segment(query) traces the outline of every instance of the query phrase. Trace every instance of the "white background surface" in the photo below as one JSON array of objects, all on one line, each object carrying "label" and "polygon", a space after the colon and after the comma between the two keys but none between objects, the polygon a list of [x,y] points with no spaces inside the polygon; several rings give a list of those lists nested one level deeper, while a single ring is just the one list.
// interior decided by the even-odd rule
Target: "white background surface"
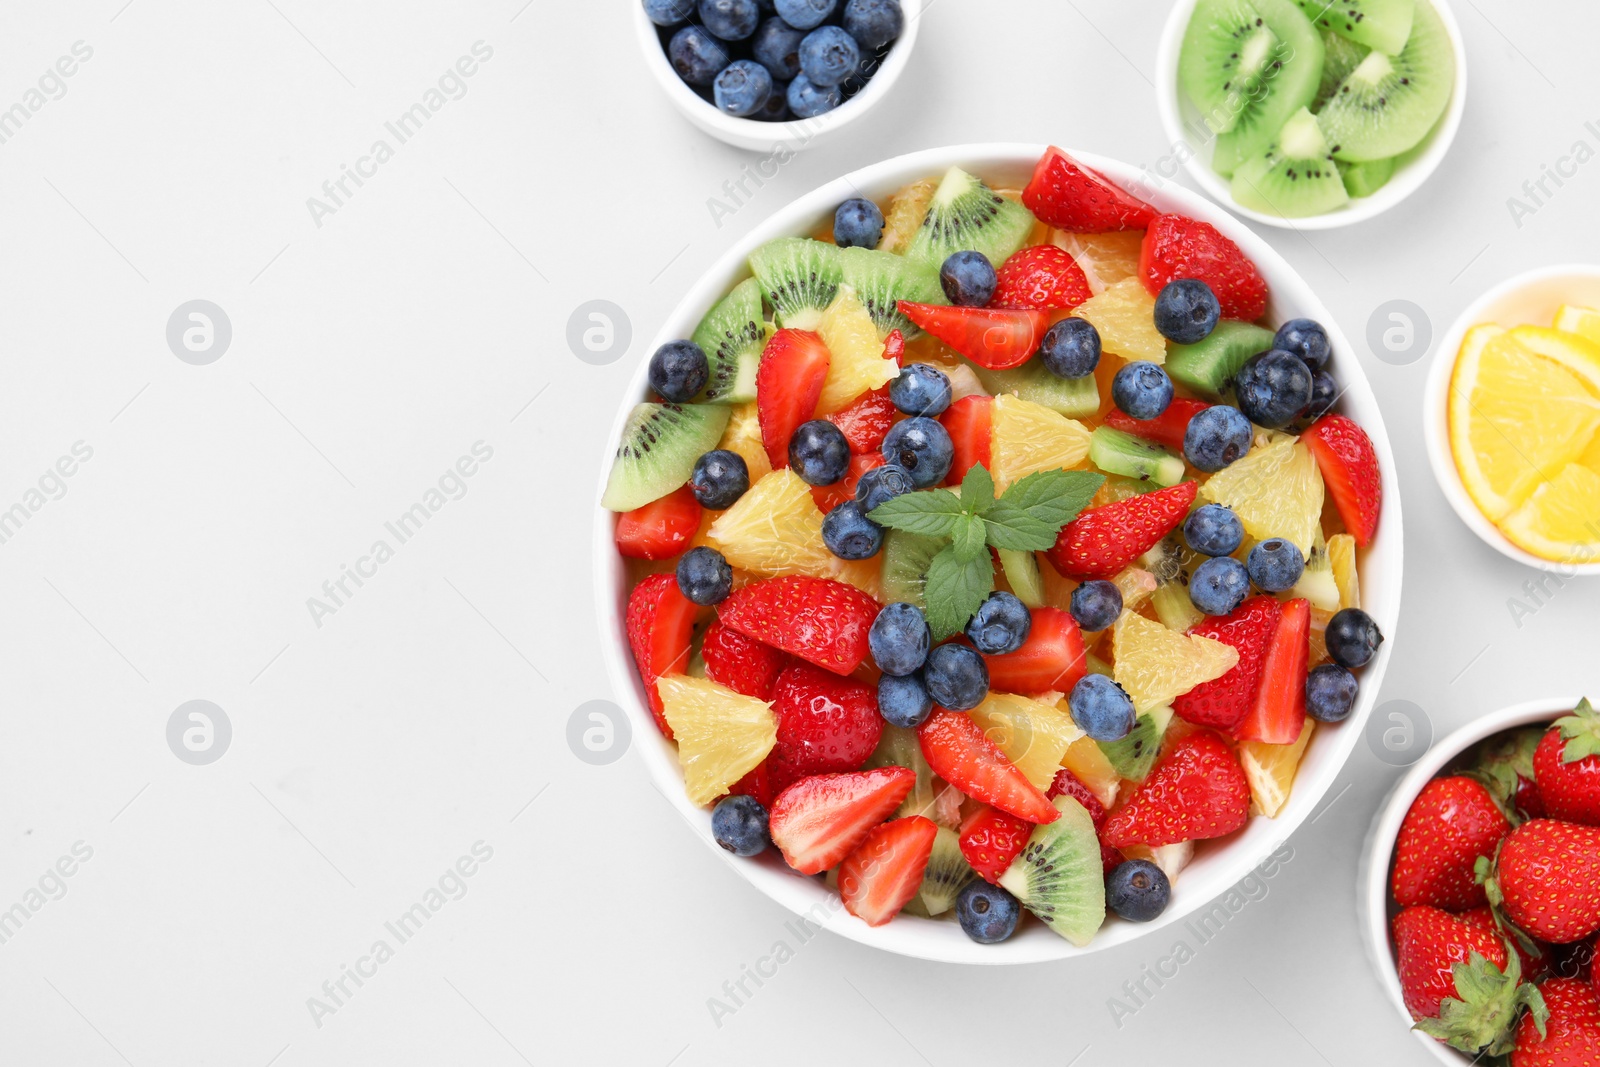
[{"label": "white background surface", "polygon": [[[1397,771],[1358,747],[1326,813],[1293,839],[1295,859],[1120,1029],[1106,1003],[1171,945],[1138,944],[1071,965],[970,970],[890,958],[821,933],[718,1027],[706,1001],[790,933],[783,914],[700,846],[645,780],[635,756],[591,768],[566,747],[567,715],[606,690],[594,635],[586,516],[618,392],[677,296],[732,239],[791,197],[856,166],[915,148],[977,140],[1042,140],[1151,163],[1164,152],[1149,84],[1162,3],[940,1],[930,9],[911,70],[878,114],[790,164],[719,230],[704,204],[752,158],[699,136],[657,96],[635,52],[624,3],[312,3],[307,0],[115,0],[62,4],[30,0],[0,10],[0,108],[82,39],[95,53],[1,151],[0,509],[16,501],[80,439],[94,455],[0,550],[5,700],[0,711],[0,909],[18,901],[79,840],[94,854],[0,951],[0,1063],[57,1065],[452,1063],[796,1064],[839,1053],[894,1064],[1204,1062],[1427,1063],[1371,983],[1354,924],[1355,871],[1366,826]],[[1383,220],[1326,235],[1266,234],[1320,291],[1358,347],[1373,309],[1397,297],[1425,307],[1438,335],[1475,294],[1513,271],[1593,256],[1600,164],[1589,164],[1519,229],[1505,201],[1581,139],[1600,148],[1595,14],[1581,3],[1464,0],[1456,8],[1472,55],[1470,107],[1455,150],[1424,192]],[[1572,582],[1519,627],[1506,605],[1531,575],[1479,543],[1448,512],[1428,472],[1416,413],[1426,362],[1391,367],[1362,352],[1391,428],[1407,503],[1408,588],[1385,698],[1416,701],[1440,734],[1484,711],[1544,693],[1595,689],[1598,585]],[[454,100],[319,229],[305,204],[480,39],[495,50]],[[494,457],[320,629],[305,604],[481,440]],[[480,839],[494,858],[319,1028],[306,1001],[351,963]],[[235,337],[219,362],[199,368],[176,360],[164,341],[167,316],[194,297],[226,308]],[[636,343],[616,365],[586,366],[565,345],[568,314],[595,297],[626,309]],[[235,731],[229,752],[209,767],[180,763],[164,740],[172,709],[197,697],[223,706]]]}]

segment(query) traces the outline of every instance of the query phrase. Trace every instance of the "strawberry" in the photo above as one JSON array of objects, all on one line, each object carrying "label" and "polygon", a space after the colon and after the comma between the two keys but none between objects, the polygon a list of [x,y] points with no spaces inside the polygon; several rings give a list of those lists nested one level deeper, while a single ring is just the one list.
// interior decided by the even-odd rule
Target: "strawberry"
[{"label": "strawberry", "polygon": [[1233,242],[1210,224],[1183,216],[1167,214],[1158,216],[1150,224],[1142,245],[1139,272],[1146,289],[1157,296],[1167,283],[1175,279],[1192,278],[1206,282],[1218,298],[1223,318],[1255,322],[1264,315],[1269,296],[1268,287],[1256,267]]},{"label": "strawberry", "polygon": [[1163,757],[1125,805],[1110,815],[1104,826],[1103,841],[1119,849],[1140,843],[1151,847],[1226,836],[1247,823],[1251,796],[1248,780],[1230,748],[1213,733],[1199,732],[1184,739]]},{"label": "strawberry", "polygon": [[1048,800],[1063,795],[1071,796],[1086,809],[1097,832],[1102,828],[1107,815],[1105,807],[1094,793],[1070,770],[1064,767],[1058,770],[1047,794]]},{"label": "strawberry", "polygon": [[868,633],[880,609],[874,598],[850,585],[830,579],[796,576],[787,576],[751,583],[730,596],[718,609],[722,622],[745,635],[841,675],[852,673],[867,656]]},{"label": "strawberry", "polygon": [[992,398],[978,393],[955,400],[938,419],[949,434],[953,445],[954,457],[945,485],[958,486],[972,466],[981,464],[988,470],[992,465],[991,453],[992,429]]},{"label": "strawberry", "polygon": [[989,305],[993,308],[1042,311],[1071,310],[1087,300],[1093,295],[1085,274],[1069,253],[1056,245],[1041,245],[1017,251],[1002,264],[997,273],[997,287]]},{"label": "strawberry", "polygon": [[1314,456],[1326,487],[1345,526],[1360,548],[1369,545],[1378,526],[1382,502],[1382,476],[1375,449],[1370,438],[1362,428],[1349,419],[1337,414],[1330,414],[1318,419],[1300,438]]},{"label": "strawberry", "polygon": [[1419,906],[1404,909],[1395,917],[1392,929],[1403,998],[1420,1031],[1470,1054],[1489,1048],[1495,1056],[1509,1049],[1517,1014],[1524,1005],[1542,1005],[1532,986],[1520,982],[1520,963],[1515,955],[1508,955],[1505,941],[1497,931],[1484,929],[1439,909]]},{"label": "strawberry", "polygon": [[702,510],[691,489],[686,485],[664,497],[636,509],[618,515],[615,530],[615,542],[622,557],[649,560],[669,559],[683,552],[699,528]]},{"label": "strawberry", "polygon": [[739,693],[766,701],[772,701],[778,677],[791,660],[786,654],[752,639],[725,625],[719,620],[712,623],[705,633],[701,650],[709,678]]},{"label": "strawberry", "polygon": [[853,454],[877,453],[895,418],[897,410],[889,399],[888,387],[866,393],[847,407],[824,417],[842,431]]},{"label": "strawberry", "polygon": [[[1538,946],[1518,930],[1521,937],[1515,935],[1505,938],[1518,955],[1523,981],[1535,981],[1547,970],[1548,956],[1537,954]],[[1492,908],[1485,904],[1459,913],[1458,917],[1463,921],[1483,929],[1499,933],[1501,928]],[[1521,943],[1525,938],[1527,947]]]},{"label": "strawberry", "polygon": [[1053,691],[1067,694],[1087,672],[1087,662],[1080,628],[1068,612],[1049,606],[1031,609],[1031,627],[1023,645],[1014,652],[984,657],[989,673],[991,690],[1028,695]]},{"label": "strawberry", "polygon": [[1173,709],[1178,716],[1193,724],[1231,731],[1241,723],[1254,706],[1268,647],[1277,631],[1282,613],[1280,602],[1274,597],[1261,595],[1248,599],[1230,615],[1208,618],[1189,629],[1189,635],[1207,637],[1231,646],[1239,652],[1239,662],[1222,677],[1201,684],[1173,701]]},{"label": "strawberry", "polygon": [[1409,809],[1398,834],[1391,883],[1393,897],[1400,906],[1429,905],[1455,912],[1485,904],[1484,888],[1475,880],[1475,866],[1479,856],[1492,857],[1501,838],[1510,831],[1510,824],[1488,790],[1474,778],[1459,775],[1429,780]]},{"label": "strawberry", "polygon": [[1238,739],[1278,745],[1293,744],[1298,738],[1306,720],[1305,691],[1308,672],[1310,609],[1309,601],[1297,597],[1284,603],[1277,627],[1260,668],[1260,681],[1251,710],[1233,732]]},{"label": "strawberry", "polygon": [[765,807],[770,808],[773,798],[782,789],[774,783],[769,760],[764,760],[731,787],[728,794],[749,796],[761,803]]},{"label": "strawberry", "polygon": [[885,465],[887,461],[879,452],[852,455],[846,477],[831,485],[812,487],[811,494],[819,509],[826,514],[841,504],[854,499],[859,480],[866,471]]},{"label": "strawberry", "polygon": [[884,353],[884,358],[894,360],[898,365],[904,366],[905,344],[905,337],[899,329],[893,329],[885,340]]},{"label": "strawberry", "polygon": [[673,736],[664,716],[663,705],[655,683],[663,675],[681,673],[687,668],[694,626],[701,609],[681,594],[674,574],[667,573],[646,577],[631,592],[626,611],[626,626],[630,648],[648,694],[651,710],[658,726],[669,740]]},{"label": "strawberry", "polygon": [[871,926],[880,926],[892,919],[918,892],[938,831],[937,825],[924,816],[910,816],[885,823],[872,830],[839,867],[838,887],[845,909]]},{"label": "strawberry", "polygon": [[985,805],[976,809],[961,823],[958,840],[960,851],[974,871],[991,884],[998,884],[998,879],[1025,846],[1034,827],[1033,823]]},{"label": "strawberry", "polygon": [[1081,580],[1111,578],[1157,544],[1183,521],[1197,496],[1198,483],[1187,481],[1172,487],[1132,497],[1085,511],[1062,529],[1056,544],[1047,554],[1050,561],[1062,575]]},{"label": "strawberry", "polygon": [[[1518,813],[1523,819],[1545,817],[1546,811],[1535,776],[1534,757],[1547,731],[1530,727],[1503,735],[1485,745],[1480,752],[1473,768],[1503,808]],[[1567,821],[1585,821],[1569,816]]]},{"label": "strawberry", "polygon": [[1182,455],[1184,450],[1184,440],[1189,422],[1196,415],[1210,406],[1204,402],[1182,398],[1175,398],[1170,402],[1166,411],[1155,419],[1137,421],[1115,407],[1107,412],[1104,421],[1108,427],[1146,439]]},{"label": "strawberry", "polygon": [[963,713],[936,708],[932,715],[918,730],[920,747],[933,772],[967,796],[1031,823],[1049,823],[1059,817],[1059,812],[982,731],[972,719]]},{"label": "strawberry", "polygon": [[1531,1011],[1523,1017],[1515,1032],[1515,1046],[1510,1055],[1510,1067],[1593,1067],[1600,1064],[1600,1003],[1593,989],[1574,979],[1555,978],[1548,980],[1538,987],[1547,1017],[1542,1021]]},{"label": "strawberry", "polygon": [[1582,700],[1572,714],[1557,720],[1544,735],[1534,754],[1533,761],[1539,796],[1549,817],[1600,827],[1600,718],[1586,698]]},{"label": "strawberry", "polygon": [[802,874],[816,874],[836,866],[880,823],[898,807],[916,783],[916,772],[904,767],[891,766],[863,771],[806,777],[782,790],[773,801],[769,817],[769,833],[788,864]]},{"label": "strawberry", "polygon": [[789,441],[798,426],[813,418],[831,362],[831,355],[818,333],[784,328],[767,342],[757,369],[757,410],[763,445],[773,468],[778,469],[788,466]]},{"label": "strawberry", "polygon": [[773,709],[777,719],[777,741],[769,758],[775,772],[790,771],[792,778],[858,769],[878,746],[883,721],[879,715],[875,688],[859,681],[842,677],[803,662],[787,667],[779,677],[774,690]]},{"label": "strawberry", "polygon": [[1051,146],[1041,159],[1022,197],[1024,205],[1039,219],[1056,228],[1078,233],[1097,233],[1147,228],[1156,214],[1153,208],[1128,194],[1103,176],[1079,163],[1061,149]]},{"label": "strawberry", "polygon": [[[1518,826],[1506,836],[1492,865],[1492,875],[1485,887],[1490,904],[1499,907],[1510,921],[1534,937],[1560,945],[1585,939],[1600,929],[1600,829],[1551,819],[1535,819]],[[1479,865],[1487,874],[1492,864]]]},{"label": "strawberry", "polygon": [[1049,312],[931,305],[900,301],[897,306],[900,312],[928,333],[980,366],[992,370],[1010,369],[1023,364],[1034,354],[1050,324]]}]

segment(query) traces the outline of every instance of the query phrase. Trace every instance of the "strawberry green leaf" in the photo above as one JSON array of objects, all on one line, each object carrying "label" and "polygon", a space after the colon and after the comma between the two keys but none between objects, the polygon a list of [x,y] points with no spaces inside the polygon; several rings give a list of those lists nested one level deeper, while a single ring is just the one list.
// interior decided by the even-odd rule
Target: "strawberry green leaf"
[{"label": "strawberry green leaf", "polygon": [[952,491],[945,489],[934,489],[926,491],[907,493],[892,499],[872,510],[867,517],[878,525],[924,536],[950,537],[957,523],[965,514],[960,498]]},{"label": "strawberry green leaf", "polygon": [[1502,1055],[1514,1047],[1516,1024],[1524,1006],[1533,1016],[1537,1027],[1543,1036],[1548,1012],[1542,997],[1533,985],[1521,982],[1520,960],[1507,946],[1507,966],[1503,971],[1477,952],[1471,953],[1468,961],[1455,964],[1452,971],[1457,996],[1442,998],[1438,1017],[1419,1020],[1414,1028],[1469,1054]]},{"label": "strawberry green leaf", "polygon": [[1566,743],[1562,753],[1562,763],[1572,763],[1590,756],[1600,755],[1600,718],[1586,697],[1579,704],[1572,715],[1558,719],[1555,724]]},{"label": "strawberry green leaf", "polygon": [[972,514],[981,516],[995,502],[993,478],[988,470],[980,463],[970,467],[961,484],[960,500],[963,508]]},{"label": "strawberry green leaf", "polygon": [[958,519],[952,533],[952,545],[957,559],[964,563],[974,559],[981,554],[986,555],[985,540],[985,520],[973,515],[965,515]]},{"label": "strawberry green leaf", "polygon": [[966,561],[958,558],[954,545],[947,546],[934,556],[928,568],[924,593],[926,616],[934,641],[940,641],[962,631],[994,587],[993,563],[985,551]]},{"label": "strawberry green leaf", "polygon": [[1049,470],[1031,474],[1009,487],[1001,497],[1000,502],[1006,503],[1040,521],[1054,525],[1057,531],[1075,518],[1090,502],[1105,480],[1102,474],[1082,471]]}]

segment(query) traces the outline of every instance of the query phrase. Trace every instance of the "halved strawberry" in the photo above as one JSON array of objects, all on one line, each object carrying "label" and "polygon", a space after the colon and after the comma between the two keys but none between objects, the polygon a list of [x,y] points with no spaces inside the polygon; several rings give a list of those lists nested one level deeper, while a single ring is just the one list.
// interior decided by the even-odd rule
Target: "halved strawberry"
[{"label": "halved strawberry", "polygon": [[1248,780],[1229,746],[1211,732],[1197,732],[1183,739],[1165,755],[1125,805],[1107,818],[1102,835],[1103,842],[1119,849],[1139,844],[1152,847],[1224,836],[1241,828],[1248,821],[1251,796]]},{"label": "halved strawberry", "polygon": [[708,627],[702,643],[701,654],[706,663],[707,677],[737,692],[771,702],[779,675],[792,660],[788,655],[751,638],[717,620]]},{"label": "halved strawberry", "polygon": [[881,607],[874,598],[852,586],[831,579],[797,576],[787,576],[755,582],[735,592],[718,609],[722,622],[741,633],[838,674],[852,673],[868,655],[868,633]]},{"label": "halved strawberry", "polygon": [[1062,529],[1056,544],[1046,555],[1060,573],[1079,580],[1112,578],[1157,544],[1185,518],[1196,497],[1199,485],[1192,480],[1171,487],[1132,497],[1084,512]]},{"label": "halved strawberry", "polygon": [[615,539],[619,552],[623,557],[650,560],[670,559],[684,551],[699,528],[702,510],[689,486],[685,485],[664,497],[616,517]]},{"label": "halved strawberry", "polygon": [[884,351],[884,358],[894,360],[898,365],[904,366],[905,340],[903,333],[898,329],[893,329],[885,340]]},{"label": "halved strawberry", "polygon": [[997,884],[1000,877],[1026,845],[1035,824],[986,805],[975,810],[961,823],[958,840],[960,850],[974,871],[991,884]]},{"label": "halved strawberry", "polygon": [[1104,421],[1107,426],[1154,442],[1182,455],[1184,450],[1184,439],[1190,420],[1211,405],[1200,401],[1175,397],[1162,415],[1150,420],[1136,420],[1123,413],[1120,409],[1114,408],[1107,412]]},{"label": "halved strawberry", "polygon": [[1074,309],[1093,295],[1084,271],[1066,250],[1054,245],[1042,245],[1021,250],[1009,257],[997,272],[997,287],[989,305],[994,308],[1045,311]]},{"label": "halved strawberry", "polygon": [[958,486],[972,466],[982,464],[986,469],[992,466],[991,452],[992,430],[992,398],[981,394],[973,394],[956,400],[938,419],[952,438],[954,457],[945,485]]},{"label": "halved strawberry", "polygon": [[986,369],[1001,370],[1013,368],[1027,361],[1036,351],[1050,325],[1049,312],[931,305],[899,301],[898,310],[921,328],[959,353]]},{"label": "halved strawberry", "polygon": [[1157,217],[1150,223],[1141,248],[1140,276],[1147,290],[1157,296],[1169,281],[1193,277],[1208,284],[1218,298],[1223,318],[1253,322],[1264,315],[1269,295],[1268,286],[1252,261],[1247,258],[1235,243],[1210,224],[1183,216],[1170,214]]},{"label": "halved strawberry", "polygon": [[877,453],[898,412],[888,396],[888,387],[864,394],[849,406],[824,417],[842,430],[853,454]]},{"label": "halved strawberry", "polygon": [[1372,441],[1362,428],[1345,416],[1329,414],[1316,421],[1302,436],[1301,440],[1313,454],[1327,489],[1345,526],[1360,547],[1368,546],[1374,535],[1380,518],[1382,499],[1382,475]]},{"label": "halved strawberry", "polygon": [[1193,724],[1231,731],[1237,728],[1254,706],[1268,647],[1277,631],[1282,613],[1280,602],[1273,596],[1260,595],[1248,599],[1230,615],[1208,618],[1189,629],[1190,635],[1212,638],[1239,650],[1239,659],[1236,665],[1221,677],[1201,684],[1173,701],[1173,709],[1178,716]]},{"label": "halved strawberry", "polygon": [[814,332],[786,329],[777,332],[767,343],[757,369],[757,408],[763,443],[773,469],[788,467],[788,447],[795,428],[813,418],[831,362],[831,356],[821,337]]},{"label": "halved strawberry", "polygon": [[841,899],[847,911],[874,927],[887,923],[918,893],[939,827],[931,820],[922,816],[908,816],[875,827],[840,865],[838,883]]},{"label": "halved strawberry", "polygon": [[887,462],[880,452],[852,455],[846,477],[831,485],[811,487],[811,493],[819,509],[826,515],[840,504],[854,499],[859,480],[866,471],[882,466]]},{"label": "halved strawberry", "polygon": [[1028,636],[1021,647],[1012,653],[984,656],[990,679],[990,687],[993,691],[1028,695],[1051,691],[1067,693],[1087,674],[1087,662],[1080,628],[1069,613],[1054,607],[1046,606],[1030,610],[1032,621]]},{"label": "halved strawberry", "polygon": [[1024,205],[1039,219],[1056,228],[1079,233],[1098,233],[1146,228],[1157,213],[1154,208],[1127,193],[1103,176],[1079,163],[1059,148],[1051,146],[1041,159],[1022,197]]},{"label": "halved strawberry", "polygon": [[664,716],[663,705],[655,683],[663,675],[682,673],[688,666],[693,629],[701,609],[681,594],[674,573],[652,575],[639,583],[630,594],[626,612],[626,625],[630,647],[648,695],[652,713],[661,732],[671,740],[673,734]]},{"label": "halved strawberry", "polygon": [[1086,809],[1097,832],[1103,826],[1107,813],[1103,804],[1090,788],[1070,770],[1064,767],[1058,770],[1046,795],[1050,799],[1063,795],[1070,796],[1077,801]]},{"label": "halved strawberry", "polygon": [[893,766],[871,770],[807,777],[784,789],[774,800],[769,815],[769,833],[788,864],[803,874],[816,874],[836,866],[880,823],[898,807],[916,783],[916,773],[908,768]]},{"label": "halved strawberry", "polygon": [[966,714],[937,708],[919,730],[920,747],[933,772],[967,796],[1032,823],[1049,823],[1059,817],[1059,812]]},{"label": "halved strawberry", "polygon": [[1237,739],[1277,745],[1293,744],[1298,739],[1305,722],[1305,689],[1308,671],[1310,608],[1309,601],[1297,597],[1284,603],[1278,625],[1264,658],[1260,681],[1251,710],[1233,731]]}]

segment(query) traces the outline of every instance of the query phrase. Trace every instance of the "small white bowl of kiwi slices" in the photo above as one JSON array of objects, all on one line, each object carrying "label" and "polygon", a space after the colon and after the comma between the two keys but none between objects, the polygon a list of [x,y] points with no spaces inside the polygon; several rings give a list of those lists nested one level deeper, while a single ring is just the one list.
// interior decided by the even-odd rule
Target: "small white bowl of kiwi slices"
[{"label": "small white bowl of kiwi slices", "polygon": [[1179,0],[1167,21],[1159,48],[1157,98],[1171,152],[1153,168],[1155,178],[1171,178],[1181,163],[1205,192],[1240,216],[1268,225],[1301,230],[1332,229],[1371,219],[1401,202],[1425,182],[1447,153],[1459,127],[1466,100],[1465,46],[1455,18],[1443,0]]}]

